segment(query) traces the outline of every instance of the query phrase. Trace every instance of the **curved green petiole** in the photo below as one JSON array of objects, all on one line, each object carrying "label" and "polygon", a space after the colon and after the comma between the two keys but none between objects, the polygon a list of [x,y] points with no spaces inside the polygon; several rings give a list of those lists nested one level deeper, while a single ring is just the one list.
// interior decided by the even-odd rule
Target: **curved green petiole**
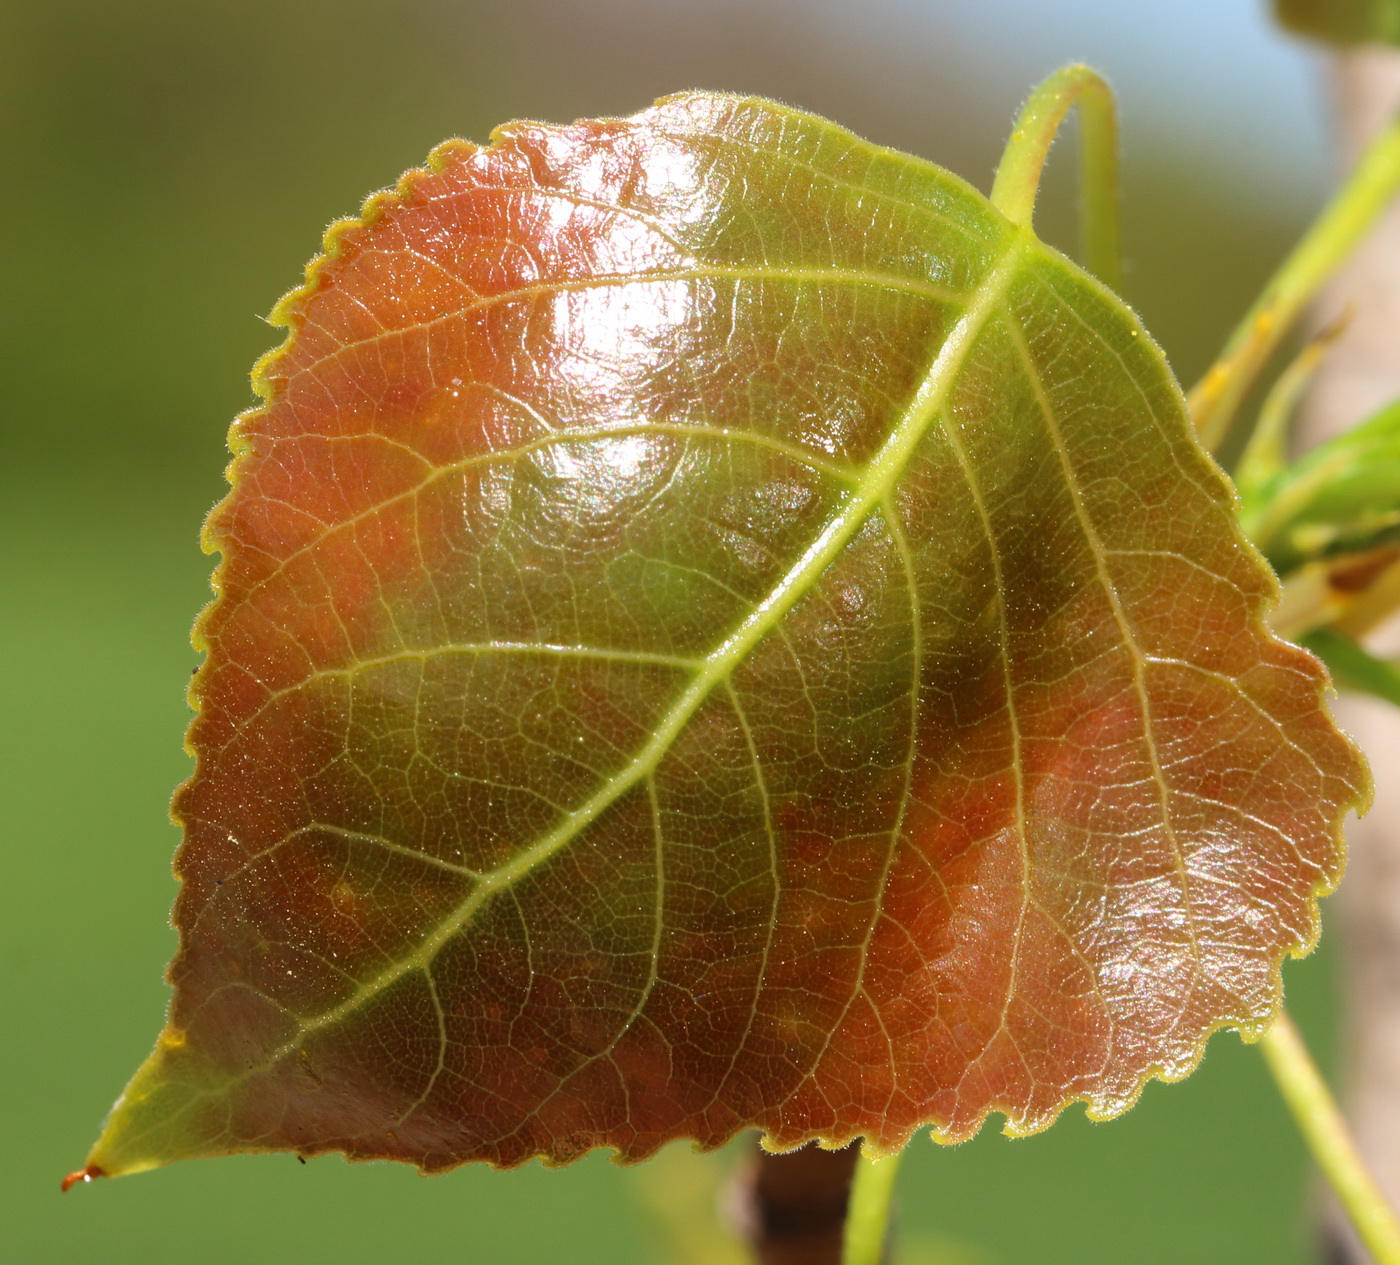
[{"label": "curved green petiole", "polygon": [[1372,226],[1400,188],[1400,121],[1398,117],[1372,142],[1341,189],[1283,263],[1228,340],[1215,364],[1188,394],[1188,403],[1199,437],[1206,448],[1218,449],[1251,385],[1307,305]]},{"label": "curved green petiole", "polygon": [[1080,118],[1080,220],[1081,258],[1086,268],[1114,290],[1121,287],[1118,133],[1116,108],[1111,88],[1098,73],[1082,63],[1063,67],[1044,80],[1025,103],[999,163],[990,197],[993,205],[1013,222],[1030,227],[1043,168],[1052,143],[1071,107],[1078,106]]}]

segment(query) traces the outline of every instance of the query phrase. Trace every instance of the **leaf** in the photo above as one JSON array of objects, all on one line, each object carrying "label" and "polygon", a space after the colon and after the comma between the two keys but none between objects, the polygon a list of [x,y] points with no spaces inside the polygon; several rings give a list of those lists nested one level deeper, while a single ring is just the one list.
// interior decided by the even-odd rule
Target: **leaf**
[{"label": "leaf", "polygon": [[1295,462],[1255,487],[1251,481],[1242,481],[1242,521],[1246,531],[1280,573],[1286,573],[1316,559],[1333,554],[1365,552],[1400,536],[1400,404],[1398,400],[1355,428],[1316,446]]},{"label": "leaf", "polygon": [[1302,639],[1303,643],[1325,662],[1342,688],[1371,694],[1400,707],[1400,665],[1374,656],[1356,641],[1330,628],[1311,629]]},{"label": "leaf", "polygon": [[1299,33],[1341,44],[1372,42],[1400,43],[1400,0],[1275,0],[1276,15],[1283,25]]},{"label": "leaf", "polygon": [[267,404],[235,424],[231,495],[210,517],[205,543],[225,556],[196,640],[209,654],[193,685],[195,774],[174,803],[184,827],[170,1024],[111,1117],[86,1172],[116,1174],[193,1156],[277,1149],[405,1159],[433,1171],[468,1160],[565,1162],[598,1145],[641,1159],[677,1136],[712,1146],[754,1125],[777,1147],[864,1136],[893,1149],[922,1123],[960,1140],[996,1110],[1018,1134],[1042,1128],[1071,1100],[1106,1118],[1129,1107],[1148,1076],[1182,1077],[1221,1024],[1258,1032],[1278,1003],[1280,958],[1313,944],[1317,897],[1338,880],[1341,817],[1365,798],[1365,769],[1321,708],[1322,669],[1261,624],[1275,582],[1236,529],[1229,486],[1195,442],[1162,355],[1115,296],[947,173],[765,100],[696,94],[670,98],[628,120],[506,127],[484,149],[454,141],[328,236],[325,254],[273,314],[292,334],[254,375]]}]

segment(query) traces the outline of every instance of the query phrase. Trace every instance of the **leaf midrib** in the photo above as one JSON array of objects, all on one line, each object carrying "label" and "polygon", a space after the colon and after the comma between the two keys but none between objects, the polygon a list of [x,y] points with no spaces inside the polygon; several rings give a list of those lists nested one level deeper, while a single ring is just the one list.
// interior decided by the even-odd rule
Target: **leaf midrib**
[{"label": "leaf midrib", "polygon": [[714,689],[726,680],[804,595],[894,489],[917,448],[940,413],[973,346],[1018,273],[1032,241],[1027,232],[1012,235],[1003,255],[970,296],[967,307],[946,337],[896,426],[855,483],[842,507],[766,597],[702,663],[695,675],[631,761],[609,779],[584,803],[509,862],[483,875],[473,892],[423,937],[417,948],[360,985],[348,998],[314,1018],[299,1021],[297,1035],[279,1046],[257,1064],[192,1097],[192,1101],[248,1079],[300,1049],[308,1036],[339,1023],[409,974],[427,970],[440,950],[466,927],[486,901],[515,885],[565,848],[625,794],[655,772],[677,738]]},{"label": "leaf midrib", "polygon": [[966,309],[946,338],[896,427],[868,465],[842,507],[767,596],[701,664],[694,676],[629,764],[611,777],[582,805],[510,861],[485,875],[471,895],[424,937],[417,950],[364,983],[349,998],[315,1018],[301,1023],[298,1036],[270,1055],[269,1064],[295,1049],[307,1035],[338,1022],[406,975],[427,966],[443,946],[460,932],[489,898],[515,884],[566,847],[628,791],[656,770],[682,731],[716,686],[727,679],[834,562],[868,517],[890,494],[947,398],[971,348],[1016,275],[1026,249],[1024,237],[1016,237],[972,295]]}]

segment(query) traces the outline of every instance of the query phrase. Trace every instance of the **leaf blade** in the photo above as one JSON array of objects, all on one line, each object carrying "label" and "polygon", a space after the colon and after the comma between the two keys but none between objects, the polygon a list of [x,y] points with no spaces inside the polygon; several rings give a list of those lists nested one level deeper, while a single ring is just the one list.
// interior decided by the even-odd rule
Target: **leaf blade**
[{"label": "leaf blade", "polygon": [[[1028,1132],[1078,1096],[1104,1116],[1126,1107],[1153,1068],[1184,1075],[1212,1027],[1262,1022],[1277,996],[1277,959],[1315,934],[1311,896],[1336,878],[1336,822],[1363,795],[1360,765],[1320,712],[1314,662],[1268,638],[1257,617],[1272,584],[1231,523],[1227,485],[1194,443],[1160,354],[1115,299],[945,174],[768,103],[698,95],[671,99],[630,121],[505,131],[487,151],[454,145],[332,240],[332,254],[278,310],[294,335],[261,369],[269,406],[239,423],[232,495],[210,520],[209,541],[225,553],[217,601],[200,625],[211,656],[196,685],[198,772],[176,802],[186,825],[173,1024],[90,1161],[113,1173],[188,1154],[279,1146],[411,1159],[430,1170],[471,1158],[564,1160],[597,1144],[638,1159],[676,1135],[714,1144],[755,1123],[781,1145],[864,1134],[891,1148],[922,1122],[965,1137],[994,1109]],[[1225,994],[1171,1028],[1123,983],[1184,960],[1170,884],[1219,880],[1219,815],[1192,857],[1084,857],[1071,840],[1144,838],[1143,780],[1154,782],[1160,823],[1232,813],[1254,861],[1302,839],[1309,860],[1265,874],[1287,907]],[[1316,813],[1267,804],[1274,819],[1240,823],[1239,788],[1213,768],[1171,787],[1162,757],[1124,757],[1130,740],[1152,747],[1148,675],[1179,730],[1205,724],[1238,753],[1264,753],[1279,710],[1304,734],[1315,778],[1285,749],[1268,751],[1273,786],[1314,778]],[[1213,912],[1232,952],[1264,896],[1247,890]],[[978,958],[978,928],[1000,909],[1019,930]],[[1077,783],[1096,786],[1114,829],[1094,827]],[[1195,622],[1184,650],[1167,614],[1185,593]],[[1155,910],[1158,943],[1138,952],[1129,932]],[[1226,796],[1217,809],[1175,807],[1203,790]],[[1196,719],[1186,701],[1215,691],[1215,713]],[[1117,1042],[1113,1074],[1088,1075]]]}]

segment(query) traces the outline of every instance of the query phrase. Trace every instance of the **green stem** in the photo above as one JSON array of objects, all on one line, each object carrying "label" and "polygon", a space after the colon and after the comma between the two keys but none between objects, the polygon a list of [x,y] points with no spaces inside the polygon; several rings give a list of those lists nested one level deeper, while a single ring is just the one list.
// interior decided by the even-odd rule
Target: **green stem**
[{"label": "green stem", "polygon": [[1080,216],[1081,256],[1085,266],[1111,288],[1121,288],[1121,241],[1119,211],[1118,132],[1114,97],[1105,79],[1084,64],[1073,64],[1056,71],[1036,88],[1024,106],[998,166],[991,195],[992,204],[1014,223],[1030,227],[1042,172],[1053,140],[1072,106],[1078,105],[1080,117]]},{"label": "green stem", "polygon": [[902,1156],[902,1151],[883,1157],[871,1157],[866,1142],[862,1141],[860,1154],[854,1174],[846,1217],[842,1259],[842,1265],[880,1265],[884,1261],[889,1229],[892,1192]]},{"label": "green stem", "polygon": [[1200,439],[1210,450],[1218,449],[1248,389],[1307,304],[1368,231],[1400,187],[1400,122],[1397,118],[1372,142],[1343,186],[1274,275],[1227,342],[1216,363],[1188,395],[1188,403]]},{"label": "green stem", "polygon": [[1234,480],[1242,502],[1241,525],[1252,542],[1267,554],[1274,532],[1294,508],[1287,497],[1267,497],[1267,487],[1285,471],[1288,462],[1289,428],[1298,405],[1313,380],[1325,356],[1345,328],[1345,322],[1337,322],[1307,344],[1276,378],[1263,400],[1249,438],[1233,470]]},{"label": "green stem", "polygon": [[1266,1062],[1317,1163],[1328,1180],[1355,1231],[1377,1265],[1400,1265],[1400,1225],[1361,1158],[1346,1124],[1290,1016],[1282,1009],[1260,1043]]}]

